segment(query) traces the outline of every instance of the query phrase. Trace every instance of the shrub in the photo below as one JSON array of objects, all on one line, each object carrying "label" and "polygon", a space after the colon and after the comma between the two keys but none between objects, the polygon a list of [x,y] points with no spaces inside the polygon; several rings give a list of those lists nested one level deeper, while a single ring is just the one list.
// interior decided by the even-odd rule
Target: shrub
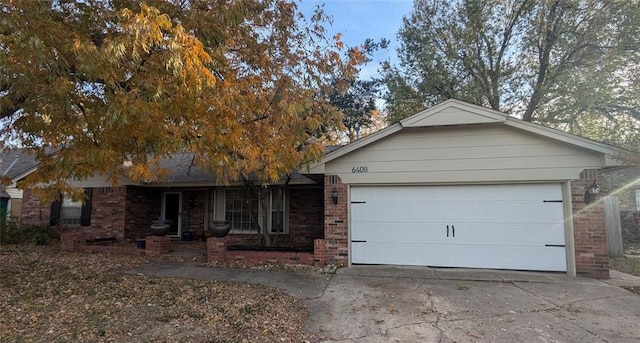
[{"label": "shrub", "polygon": [[39,225],[27,225],[21,226],[15,218],[11,218],[5,221],[0,221],[0,244],[14,244],[33,243],[39,245],[44,245],[48,244],[50,240],[59,238],[58,233],[49,226]]}]

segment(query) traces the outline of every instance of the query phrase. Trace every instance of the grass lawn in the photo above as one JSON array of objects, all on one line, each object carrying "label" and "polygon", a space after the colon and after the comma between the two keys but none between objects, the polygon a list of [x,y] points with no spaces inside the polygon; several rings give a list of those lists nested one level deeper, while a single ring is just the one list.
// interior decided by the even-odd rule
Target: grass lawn
[{"label": "grass lawn", "polygon": [[0,342],[301,342],[315,338],[303,330],[308,313],[301,301],[277,289],[264,286],[235,283],[151,277],[121,274],[120,270],[136,267],[148,262],[147,258],[98,254],[84,254],[60,252],[57,246],[0,245]]}]

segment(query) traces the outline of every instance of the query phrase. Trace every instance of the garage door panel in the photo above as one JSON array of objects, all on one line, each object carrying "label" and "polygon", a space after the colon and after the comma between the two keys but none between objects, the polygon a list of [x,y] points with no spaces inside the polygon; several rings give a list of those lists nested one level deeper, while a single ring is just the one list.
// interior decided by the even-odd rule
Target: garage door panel
[{"label": "garage door panel", "polygon": [[351,199],[355,202],[351,207],[351,239],[360,243],[352,243],[352,263],[371,263],[512,269],[539,270],[566,270],[562,194],[560,184],[513,185],[431,186],[351,187]]},{"label": "garage door panel", "polygon": [[[456,267],[502,269],[527,270],[566,271],[566,264],[564,250],[561,248],[542,248],[515,246],[510,247],[498,245],[494,246],[464,246],[453,249],[449,246],[437,246],[429,249],[429,261],[427,265],[435,267]],[[461,254],[454,252],[460,249],[465,253]],[[511,257],[508,259],[502,258],[506,255]],[[487,248],[490,248],[492,253],[488,253]]]},{"label": "garage door panel", "polygon": [[351,236],[351,240],[365,240],[369,243],[392,244],[404,244],[408,243],[419,244],[428,244],[434,242],[440,242],[446,240],[446,226],[442,224],[435,227],[427,227],[424,223],[418,222],[403,222],[401,226],[396,222],[359,221],[357,224],[367,228],[364,230],[358,230],[353,232]]},{"label": "garage door panel", "polygon": [[[558,225],[541,225],[534,223],[492,223],[487,226],[476,223],[464,223],[460,225],[453,225],[451,230],[457,243],[464,244],[471,242],[490,245],[495,244],[504,244],[509,241],[511,245],[527,246],[543,246],[546,244],[564,244],[564,230],[562,226]],[[526,235],[528,239],[523,239],[522,235]]]},{"label": "garage door panel", "polygon": [[366,244],[358,243],[352,243],[352,253],[354,258],[353,263],[366,264],[384,264],[407,265],[426,265],[428,261],[425,251],[424,246],[413,243],[396,244],[397,250],[394,250],[393,253],[385,254],[380,254],[380,250],[388,250],[388,244],[377,242],[367,242]]}]

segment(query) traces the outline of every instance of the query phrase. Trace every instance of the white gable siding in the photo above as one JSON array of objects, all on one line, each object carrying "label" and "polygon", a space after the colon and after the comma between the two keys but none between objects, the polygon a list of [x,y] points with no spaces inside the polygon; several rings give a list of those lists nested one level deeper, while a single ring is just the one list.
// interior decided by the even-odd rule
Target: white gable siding
[{"label": "white gable siding", "polygon": [[432,126],[453,125],[472,124],[487,123],[504,122],[506,119],[506,115],[488,110],[469,109],[468,106],[458,105],[454,106],[446,107],[441,110],[434,111],[433,109],[428,109],[423,112],[409,118],[402,122],[403,127],[425,127]]},{"label": "white gable siding", "polygon": [[571,146],[519,130],[496,124],[455,126],[450,127],[405,129],[334,160],[326,162],[325,173],[339,175],[345,183],[356,184],[390,183],[394,184],[411,183],[515,182],[561,180],[576,179],[581,171],[586,168],[601,168],[604,162],[602,154]]}]

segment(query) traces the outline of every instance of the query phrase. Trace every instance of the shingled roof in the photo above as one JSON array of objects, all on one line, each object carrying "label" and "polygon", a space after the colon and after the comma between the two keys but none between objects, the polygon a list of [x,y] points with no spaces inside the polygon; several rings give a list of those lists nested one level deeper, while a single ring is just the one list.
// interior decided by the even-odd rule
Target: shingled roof
[{"label": "shingled roof", "polygon": [[12,179],[19,177],[35,168],[38,164],[38,163],[34,156],[28,153],[27,149],[6,149],[1,151],[0,152],[0,176]]}]

